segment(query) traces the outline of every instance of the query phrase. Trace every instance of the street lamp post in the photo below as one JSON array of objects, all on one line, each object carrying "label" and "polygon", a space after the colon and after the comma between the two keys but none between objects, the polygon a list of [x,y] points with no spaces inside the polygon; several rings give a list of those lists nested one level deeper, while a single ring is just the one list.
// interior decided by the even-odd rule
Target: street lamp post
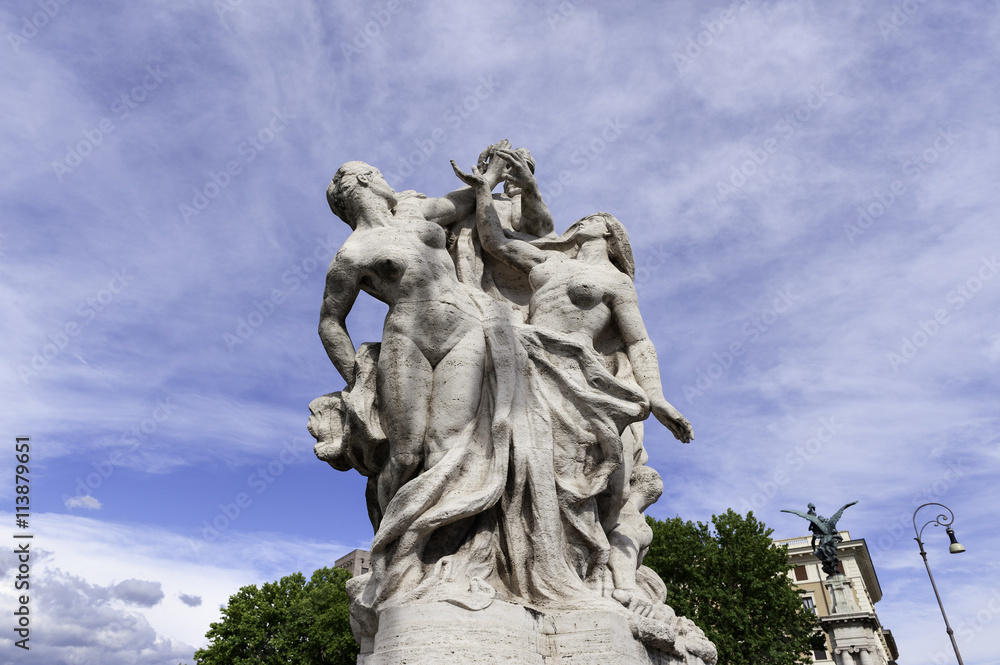
[{"label": "street lamp post", "polygon": [[[913,517],[913,524],[917,543],[942,614],[950,640],[954,649],[959,665],[964,665],[957,643],[954,636],[954,632],[949,623],[927,559],[927,554],[924,549],[921,537],[924,528],[932,523],[936,526],[944,526],[951,542],[949,552],[953,554],[964,552],[965,548],[957,542],[954,532],[950,526],[954,520],[954,515],[950,508],[941,503],[931,502],[919,506],[915,511]],[[917,513],[923,508],[932,505],[939,506],[945,509],[948,514],[940,514],[935,518],[928,521],[918,530],[916,524]]]}]

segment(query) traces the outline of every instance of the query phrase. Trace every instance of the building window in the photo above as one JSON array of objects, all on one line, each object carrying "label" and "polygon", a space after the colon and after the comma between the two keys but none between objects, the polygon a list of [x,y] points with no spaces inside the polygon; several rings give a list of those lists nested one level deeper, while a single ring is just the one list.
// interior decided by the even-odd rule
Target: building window
[{"label": "building window", "polygon": [[813,613],[815,614],[816,610],[813,596],[807,596],[803,598],[803,602],[805,607]]},{"label": "building window", "polygon": [[829,658],[826,650],[813,650],[812,653],[814,661],[824,661],[829,660]]},{"label": "building window", "polygon": [[845,573],[842,561],[838,561],[837,565],[837,569],[840,574],[845,574]]},{"label": "building window", "polygon": [[798,581],[804,581],[808,579],[808,576],[806,566],[800,565],[795,567],[794,571],[795,573],[795,579]]}]

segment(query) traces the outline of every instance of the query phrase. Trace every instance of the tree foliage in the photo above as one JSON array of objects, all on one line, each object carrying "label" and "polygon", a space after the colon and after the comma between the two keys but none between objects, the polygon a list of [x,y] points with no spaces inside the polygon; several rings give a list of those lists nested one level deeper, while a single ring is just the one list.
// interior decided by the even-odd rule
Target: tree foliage
[{"label": "tree foliage", "polygon": [[725,514],[712,517],[712,524],[685,522],[680,517],[661,521],[646,517],[654,533],[652,544],[643,563],[657,572],[668,586],[667,602],[677,613],[693,620],[717,646],[720,662],[729,665],[791,665],[811,662],[809,649],[824,648],[816,616],[804,606],[801,594],[788,577],[787,548],[772,546],[771,531],[750,512],[745,518],[730,509]]},{"label": "tree foliage", "polygon": [[307,581],[302,573],[294,573],[276,582],[246,586],[230,597],[228,605],[222,609],[223,620],[211,624],[206,636],[210,640],[209,645],[194,654],[196,662],[202,665],[355,665],[359,649],[350,630],[348,600],[345,585],[351,574],[344,570],[333,568],[320,568]]}]

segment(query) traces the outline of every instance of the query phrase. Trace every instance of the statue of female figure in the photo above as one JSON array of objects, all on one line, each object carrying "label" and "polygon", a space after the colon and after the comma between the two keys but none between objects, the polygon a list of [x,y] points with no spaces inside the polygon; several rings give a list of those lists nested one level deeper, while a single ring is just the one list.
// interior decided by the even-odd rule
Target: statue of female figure
[{"label": "statue of female figure", "polygon": [[[449,593],[442,580],[461,579],[456,584],[466,591],[472,578],[490,598],[493,592],[485,580],[492,575],[495,554],[493,513],[504,489],[508,457],[507,423],[515,374],[507,361],[512,340],[508,311],[487,296],[459,282],[446,245],[444,226],[473,211],[473,193],[464,188],[438,199],[393,191],[376,168],[362,162],[349,162],[340,167],[327,192],[332,211],[351,226],[352,232],[330,264],[319,326],[320,336],[331,360],[348,384],[346,390],[314,400],[310,424],[323,457],[338,469],[356,468],[369,478],[367,499],[375,533],[371,557],[373,574],[352,579],[352,612],[366,634],[374,634],[376,608],[433,592]],[[366,345],[357,354],[345,325],[347,316],[362,290],[388,305],[381,345]]]},{"label": "statue of female figure", "polygon": [[[613,589],[629,592],[635,587],[636,558],[631,558],[632,571],[614,570],[616,561],[611,561],[612,584],[607,577],[611,546],[607,535],[615,532],[628,499],[633,466],[644,462],[640,435],[625,430],[651,413],[682,442],[689,442],[693,435],[691,425],[663,396],[655,350],[641,318],[633,282],[634,264],[625,229],[611,214],[600,213],[578,220],[559,239],[528,242],[506,237],[495,211],[487,180],[474,167],[472,176],[452,165],[457,175],[476,192],[478,233],[484,251],[528,276],[532,290],[527,325],[517,328],[519,343],[528,357],[529,386],[526,409],[514,408],[514,413],[526,412],[531,443],[519,445],[515,435],[512,475],[532,496],[523,509],[538,512],[546,485],[539,477],[545,467],[552,471],[559,514],[556,526],[563,543],[559,557],[567,562],[580,584],[609,596]],[[522,154],[500,148],[495,153],[509,164],[503,176],[516,183],[534,179]],[[535,595],[546,596],[545,581],[531,571],[513,571],[511,587],[519,588],[518,573],[522,573]],[[523,456],[529,459],[522,470],[517,469],[518,451],[529,445]],[[520,501],[517,490],[509,496],[512,505]],[[534,514],[531,520],[545,522],[545,515]],[[541,459],[540,448],[551,457],[547,463]],[[642,542],[639,536],[616,540]],[[557,571],[547,571],[546,577],[561,577]]]}]

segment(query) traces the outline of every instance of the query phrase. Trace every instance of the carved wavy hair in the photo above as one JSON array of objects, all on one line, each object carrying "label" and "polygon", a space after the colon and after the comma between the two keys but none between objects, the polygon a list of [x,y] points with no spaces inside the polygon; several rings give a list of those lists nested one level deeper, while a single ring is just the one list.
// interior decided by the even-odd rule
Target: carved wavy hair
[{"label": "carved wavy hair", "polygon": [[376,169],[367,163],[359,161],[351,161],[342,165],[337,171],[327,189],[327,200],[333,213],[350,225],[347,215],[347,210],[352,192],[357,186],[357,176],[370,173],[374,173]]},{"label": "carved wavy hair", "polygon": [[590,219],[598,218],[605,222],[609,234],[607,238],[609,260],[622,272],[626,274],[633,282],[635,278],[635,263],[627,232],[621,222],[612,215],[604,211],[585,217],[571,225],[561,236],[559,240],[569,240],[574,237],[582,223]]}]

